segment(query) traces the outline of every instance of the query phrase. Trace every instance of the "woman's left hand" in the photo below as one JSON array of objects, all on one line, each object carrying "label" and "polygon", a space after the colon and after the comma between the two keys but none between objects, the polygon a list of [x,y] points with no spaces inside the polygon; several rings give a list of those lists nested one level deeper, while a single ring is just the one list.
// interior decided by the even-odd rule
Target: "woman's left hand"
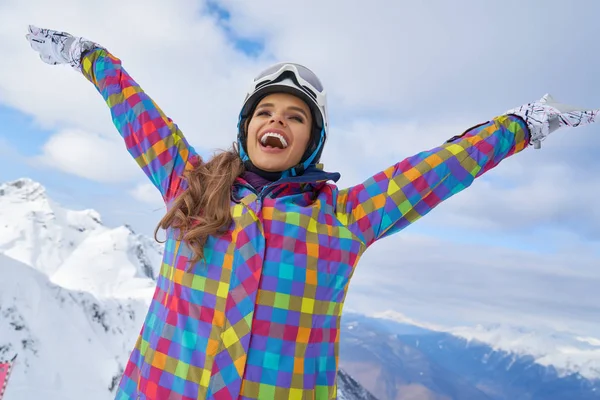
[{"label": "woman's left hand", "polygon": [[564,126],[575,127],[591,123],[596,122],[600,109],[585,109],[558,103],[547,93],[538,101],[521,106],[507,111],[506,114],[513,114],[522,118],[526,123],[530,132],[530,141],[538,150],[541,146],[541,141],[545,139],[549,134]]}]

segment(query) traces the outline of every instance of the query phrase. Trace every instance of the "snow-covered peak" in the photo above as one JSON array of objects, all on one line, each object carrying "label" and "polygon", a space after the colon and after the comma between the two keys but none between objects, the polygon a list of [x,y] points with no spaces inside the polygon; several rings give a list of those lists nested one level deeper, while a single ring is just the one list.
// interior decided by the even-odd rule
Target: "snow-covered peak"
[{"label": "snow-covered peak", "polygon": [[368,391],[359,383],[351,376],[343,370],[340,370],[337,377],[337,382],[338,388],[337,395],[338,400],[376,400],[378,399]]},{"label": "snow-covered peak", "polygon": [[589,379],[600,379],[600,340],[593,338],[583,338],[567,333],[545,330],[532,330],[521,327],[501,324],[490,326],[479,325],[472,327],[459,327],[448,329],[448,332],[456,336],[461,337],[469,341],[478,341],[487,344],[495,350],[499,350],[519,355],[531,355],[541,365],[554,367],[563,375],[577,372]]},{"label": "snow-covered peak", "polygon": [[162,249],[148,238],[134,233],[126,225],[115,229],[105,230],[89,236],[75,249],[60,267],[52,276],[52,282],[66,288],[77,290],[83,290],[102,298],[141,297],[146,298],[149,290],[153,290],[155,286],[155,280],[158,275],[162,253]]},{"label": "snow-covered peak", "polygon": [[68,210],[53,202],[47,195],[45,188],[37,182],[27,179],[21,179],[0,185],[0,252],[35,268],[48,275],[53,274],[76,246],[92,231],[99,229],[104,229],[99,216],[94,210],[74,211]]},{"label": "snow-covered peak", "polygon": [[[132,229],[126,226],[112,229],[103,225],[101,217],[97,211],[91,209],[79,210],[69,210],[50,199],[42,185],[30,179],[25,178],[0,185],[0,252],[36,269],[49,277],[57,276],[55,280],[72,289],[88,290],[100,296],[109,293],[116,294],[121,287],[112,281],[127,277],[137,277],[156,278],[163,248],[148,238],[135,234]],[[149,286],[148,282],[126,280],[136,288]],[[110,279],[98,280],[100,271]],[[112,275],[107,274],[116,268],[119,272]],[[112,286],[112,290],[107,292],[104,288]],[[63,267],[68,270],[61,273]]]},{"label": "snow-covered peak", "polygon": [[103,225],[102,220],[100,214],[96,210],[90,209],[78,211],[67,211],[64,216],[64,220],[72,227],[77,229],[81,231],[88,230],[92,230],[97,228]]},{"label": "snow-covered peak", "polygon": [[4,200],[15,202],[31,202],[43,200],[46,200],[46,190],[41,184],[28,178],[21,178],[17,180],[0,184],[0,197],[4,197]]},{"label": "snow-covered peak", "polygon": [[107,400],[114,397],[114,390],[133,345],[147,309],[147,301],[136,299],[119,300],[99,299],[88,293],[69,290],[51,283],[46,275],[0,253],[0,307],[0,359],[11,359],[15,354],[17,357],[5,395],[5,400],[32,399],[76,399]]},{"label": "snow-covered peak", "polygon": [[560,332],[549,329],[527,329],[521,326],[514,326],[503,324],[446,327],[421,321],[417,321],[393,310],[389,310],[372,315],[376,318],[427,329],[434,332],[444,332],[463,339],[469,342],[478,342],[486,344],[495,351],[501,351],[520,356],[531,356],[540,365],[554,367],[562,375],[578,373],[589,379],[600,379],[600,338],[580,337],[568,332]]}]

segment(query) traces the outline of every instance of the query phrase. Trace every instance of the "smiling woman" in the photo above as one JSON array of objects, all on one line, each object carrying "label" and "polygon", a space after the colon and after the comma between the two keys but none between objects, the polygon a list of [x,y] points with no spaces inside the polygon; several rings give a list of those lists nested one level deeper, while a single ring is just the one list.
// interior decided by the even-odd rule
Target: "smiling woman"
[{"label": "smiling woman", "polygon": [[260,101],[247,126],[246,143],[249,158],[254,166],[264,171],[273,172],[285,171],[299,164],[311,138],[312,118],[309,108],[302,100],[293,95],[285,93],[275,93],[266,96]]},{"label": "smiling woman", "polygon": [[255,77],[243,103],[238,124],[238,138],[233,149],[204,162],[178,129],[123,68],[120,60],[96,43],[62,32],[31,27],[26,38],[47,64],[68,64],[83,74],[98,90],[109,107],[114,124],[126,143],[127,149],[162,195],[168,210],[160,225],[167,233],[163,263],[149,311],[119,385],[116,399],[336,399],[340,318],[349,283],[362,254],[376,241],[406,228],[448,198],[470,186],[474,180],[505,159],[542,140],[558,128],[595,122],[598,110],[584,111],[557,104],[547,95],[536,102],[519,107],[469,129],[437,147],[406,158],[357,185],[340,190],[335,184],[340,174],[323,172],[319,164],[328,129],[325,89],[314,73],[302,65],[285,63],[272,66]]}]

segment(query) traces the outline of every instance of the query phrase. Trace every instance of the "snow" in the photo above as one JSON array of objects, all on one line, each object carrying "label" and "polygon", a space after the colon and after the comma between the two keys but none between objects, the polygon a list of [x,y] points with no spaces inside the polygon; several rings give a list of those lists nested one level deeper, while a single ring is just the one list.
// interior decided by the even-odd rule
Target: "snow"
[{"label": "snow", "polygon": [[356,381],[353,378],[343,371],[340,371],[338,375],[338,381],[337,400],[377,400],[373,395],[366,390]]},{"label": "snow", "polygon": [[0,279],[0,358],[5,359],[18,355],[5,396],[6,400],[43,398],[52,400],[59,399],[108,399],[110,394],[107,383],[117,374],[126,361],[124,357],[131,349],[147,306],[144,301],[101,301],[87,293],[68,290],[51,283],[47,276],[31,267],[0,254],[0,275],[11,279]]},{"label": "snow", "polygon": [[501,350],[519,355],[532,355],[538,364],[546,366],[553,365],[559,372],[561,376],[576,372],[589,379],[600,379],[600,347],[598,347],[598,339],[592,338],[582,339],[569,333],[564,333],[553,331],[536,331],[513,326],[500,325],[494,326],[479,326],[472,327],[463,327],[449,328],[448,332],[468,340],[476,340],[488,344],[495,350]]},{"label": "snow", "polygon": [[155,286],[154,280],[158,273],[157,267],[161,262],[161,253],[151,245],[125,227],[101,231],[87,237],[70,255],[52,276],[52,282],[66,288],[77,290],[83,290],[102,298],[125,298],[133,296],[147,298],[148,290],[152,291]]},{"label": "snow", "polygon": [[48,276],[55,284],[74,290],[84,290],[100,297],[131,297],[147,296],[147,290],[155,287],[152,279],[157,276],[162,256],[162,247],[150,239],[136,234],[127,226],[110,229],[102,224],[100,215],[94,210],[73,211],[62,208],[47,197],[45,189],[38,183],[27,178],[0,185],[0,237],[0,252],[10,257],[33,267]]},{"label": "snow", "polygon": [[94,210],[72,211],[63,209],[49,199],[44,188],[40,184],[29,179],[21,179],[0,185],[0,243],[0,252],[33,267],[50,276],[54,273],[74,249],[91,234],[97,230],[103,228],[99,215]]},{"label": "snow", "polygon": [[162,250],[160,245],[124,226],[112,229],[104,226],[98,213],[93,210],[75,211],[64,209],[50,199],[41,185],[28,179],[0,184],[0,277],[0,359],[7,359],[18,354],[4,400],[37,399],[79,399],[104,400],[115,398],[109,387],[117,384],[129,354],[135,343],[155,287],[155,279],[161,264]]},{"label": "snow", "polygon": [[478,341],[486,344],[496,351],[503,351],[517,355],[528,355],[533,357],[538,364],[545,366],[552,366],[556,368],[560,375],[567,375],[576,372],[589,379],[600,379],[600,339],[587,337],[581,337],[571,333],[560,332],[548,329],[544,330],[534,330],[518,326],[499,325],[489,326],[478,325],[476,326],[446,327],[422,321],[417,321],[393,310],[375,314],[374,317],[416,326],[436,332],[445,332],[470,341]]}]

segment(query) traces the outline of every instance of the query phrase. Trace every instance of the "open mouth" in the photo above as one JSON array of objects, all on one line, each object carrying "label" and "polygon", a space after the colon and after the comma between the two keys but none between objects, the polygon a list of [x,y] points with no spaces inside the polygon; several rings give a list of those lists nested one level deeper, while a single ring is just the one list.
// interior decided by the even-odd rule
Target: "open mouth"
[{"label": "open mouth", "polygon": [[284,149],[288,147],[288,143],[284,136],[278,133],[272,132],[267,132],[260,137],[260,143],[263,147]]}]

